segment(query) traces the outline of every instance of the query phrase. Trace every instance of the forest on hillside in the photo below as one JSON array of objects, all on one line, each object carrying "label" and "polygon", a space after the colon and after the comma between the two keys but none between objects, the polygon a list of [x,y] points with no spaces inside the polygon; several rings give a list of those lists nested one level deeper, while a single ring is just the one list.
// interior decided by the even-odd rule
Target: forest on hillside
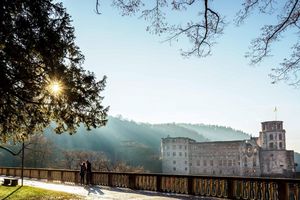
[{"label": "forest on hillside", "polygon": [[[44,135],[33,137],[26,147],[25,154],[25,166],[30,167],[47,167],[73,169],[78,169],[80,162],[89,159],[93,164],[94,170],[115,171],[121,170],[128,171],[138,171],[161,172],[160,149],[161,138],[169,137],[188,137],[197,141],[214,141],[219,140],[223,141],[230,140],[241,140],[249,138],[250,135],[238,130],[227,127],[213,125],[178,123],[159,124],[139,123],[121,118],[109,117],[109,121],[106,126],[98,129],[94,129],[90,131],[80,128],[77,133],[73,135],[63,134],[59,135],[54,133],[50,128],[46,130]],[[20,166],[20,157],[16,156],[15,157],[4,151],[0,151],[0,166]],[[21,148],[20,145],[8,146],[16,151]]]}]

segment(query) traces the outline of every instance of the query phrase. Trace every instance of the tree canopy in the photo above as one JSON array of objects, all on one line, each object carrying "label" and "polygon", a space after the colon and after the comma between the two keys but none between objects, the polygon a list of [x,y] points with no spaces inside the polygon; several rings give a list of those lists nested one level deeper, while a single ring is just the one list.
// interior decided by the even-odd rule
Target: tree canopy
[{"label": "tree canopy", "polygon": [[[166,41],[172,42],[184,38],[188,39],[190,43],[189,49],[182,50],[182,56],[191,56],[204,57],[211,54],[218,37],[222,34],[227,22],[221,10],[215,10],[213,4],[218,4],[218,1],[208,0],[155,0],[151,1],[145,0],[111,0],[114,7],[118,9],[123,16],[137,15],[141,18],[146,20],[148,24],[146,30],[151,33],[161,35],[165,34],[167,38]],[[299,0],[242,0],[241,10],[235,16],[234,23],[239,26],[253,13],[257,13],[263,15],[271,15],[278,21],[274,24],[266,24],[261,29],[261,35],[253,39],[250,46],[249,52],[245,52],[252,65],[260,63],[267,57],[271,55],[271,49],[273,44],[278,41],[284,39],[284,32],[296,33],[299,41],[299,27],[300,5]],[[294,86],[300,86],[300,44],[297,40],[291,47],[291,54],[286,57],[278,66],[274,66],[270,75],[274,83],[283,80]],[[96,12],[101,14],[101,5],[104,0],[96,0]],[[186,17],[190,11],[194,9],[198,10],[198,15],[191,15],[191,18]],[[229,4],[237,4],[237,1],[228,1]],[[170,20],[170,16],[176,16],[176,20]]]},{"label": "tree canopy", "polygon": [[106,81],[105,75],[99,82],[92,72],[86,71],[82,68],[84,57],[75,43],[74,29],[69,15],[63,7],[61,3],[55,3],[51,0],[21,0],[23,1],[0,0],[0,7],[0,118],[0,141],[5,142],[9,139],[17,141],[22,140],[30,135],[43,132],[44,128],[52,124],[55,126],[54,130],[58,133],[68,132],[73,135],[78,127],[83,123],[88,129],[105,125],[108,108],[102,105],[103,98],[100,94],[104,89]]}]

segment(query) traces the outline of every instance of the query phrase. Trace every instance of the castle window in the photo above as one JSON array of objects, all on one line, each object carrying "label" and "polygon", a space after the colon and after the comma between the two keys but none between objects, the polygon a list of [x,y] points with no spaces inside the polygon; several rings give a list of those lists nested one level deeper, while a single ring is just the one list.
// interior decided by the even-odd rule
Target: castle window
[{"label": "castle window", "polygon": [[187,171],[187,167],[185,167],[185,171]]},{"label": "castle window", "polygon": [[182,149],[182,145],[179,145],[179,149]]},{"label": "castle window", "polygon": [[176,167],[173,167],[173,171],[176,171]]},{"label": "castle window", "polygon": [[187,152],[185,152],[185,157],[187,157]]},{"label": "castle window", "polygon": [[273,142],[269,143],[269,148],[272,149],[274,148],[274,144],[272,143]]},{"label": "castle window", "polygon": [[282,140],[282,134],[279,134],[279,140]]},{"label": "castle window", "polygon": [[200,160],[197,160],[197,166],[200,166]]},{"label": "castle window", "polygon": [[245,157],[244,160],[244,166],[247,167],[247,157]]},{"label": "castle window", "polygon": [[187,164],[187,161],[185,161],[185,164]]},{"label": "castle window", "polygon": [[176,161],[174,159],[173,164],[176,164]]},{"label": "castle window", "polygon": [[173,152],[173,156],[176,156],[176,152]]},{"label": "castle window", "polygon": [[182,156],[182,152],[179,152],[179,156]]},{"label": "castle window", "polygon": [[270,134],[269,139],[272,140],[273,140],[273,134]]},{"label": "castle window", "polygon": [[207,165],[206,160],[203,161],[203,162],[204,167],[205,166]]},{"label": "castle window", "polygon": [[210,166],[213,166],[213,160],[210,160]]},{"label": "castle window", "polygon": [[279,148],[282,149],[283,146],[281,141],[279,144]]},{"label": "castle window", "polygon": [[280,124],[277,124],[277,129],[281,129],[281,128]]}]

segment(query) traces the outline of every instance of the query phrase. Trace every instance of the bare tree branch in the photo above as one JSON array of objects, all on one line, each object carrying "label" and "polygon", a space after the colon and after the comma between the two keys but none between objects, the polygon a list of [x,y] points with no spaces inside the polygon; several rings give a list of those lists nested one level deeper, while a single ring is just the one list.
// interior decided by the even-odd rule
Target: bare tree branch
[{"label": "bare tree branch", "polygon": [[[298,0],[296,0],[293,6],[289,12],[288,12],[286,17],[282,17],[281,21],[276,25],[267,25],[262,28],[263,32],[261,37],[256,39],[252,41],[252,52],[250,52],[247,56],[251,56],[251,62],[252,64],[256,64],[269,55],[270,50],[270,46],[272,42],[277,41],[279,37],[283,32],[297,21],[298,21],[299,15],[299,11],[295,14],[295,9],[298,3]],[[292,17],[292,16],[296,14],[296,16]]]},{"label": "bare tree branch", "polygon": [[[18,156],[22,151],[22,147],[19,151],[15,152],[9,148],[8,148],[4,146],[0,145],[0,149],[2,149],[8,152],[14,156]],[[25,148],[31,144],[29,143],[30,144],[27,144],[23,147]]]},{"label": "bare tree branch", "polygon": [[101,14],[100,9],[99,11],[100,7],[100,0],[96,0],[96,4],[95,9],[96,7],[96,12],[97,14]]},{"label": "bare tree branch", "polygon": [[112,5],[119,9],[121,12],[122,16],[128,15],[132,15],[139,11],[143,4],[141,1],[142,0],[112,0]]},{"label": "bare tree branch", "polygon": [[[246,53],[246,57],[250,59],[250,64],[254,65],[260,63],[267,57],[271,56],[271,47],[273,43],[281,40],[284,33],[290,30],[297,30],[298,34],[300,26],[298,25],[299,21],[300,13],[300,5],[299,0],[287,0],[284,5],[281,12],[277,15],[278,22],[274,25],[266,25],[262,28],[262,32],[261,36],[251,41],[250,51]],[[299,86],[299,63],[300,55],[298,52],[299,42],[292,47],[293,52],[289,58],[285,58],[279,67],[271,69],[274,74],[270,74],[270,76],[273,80],[272,83],[275,83],[279,81],[284,81],[289,82],[290,85]],[[265,13],[267,9],[274,10],[273,5],[277,2],[274,0],[252,0],[248,1],[245,1],[244,6],[245,6],[243,11],[240,11],[237,22],[238,24],[242,22],[250,13],[255,7],[260,7],[259,11],[262,13]]]},{"label": "bare tree branch", "polygon": [[185,6],[191,6],[194,2],[195,4],[195,0],[183,0],[179,1],[173,0],[171,4],[172,4],[173,8],[173,9],[178,10],[184,10],[188,7]]},{"label": "bare tree branch", "polygon": [[270,76],[273,80],[272,84],[280,81],[285,81],[289,82],[289,84],[293,86],[298,87],[300,86],[299,71],[300,73],[300,45],[298,42],[297,44],[293,46],[293,53],[292,53],[290,58],[285,58],[284,60],[281,64],[280,63],[281,67],[275,68],[271,70],[275,73],[271,74],[270,75]]},{"label": "bare tree branch", "polygon": [[[112,0],[112,5],[120,10],[122,15],[132,15],[141,12],[141,17],[149,23],[146,29],[149,33],[160,35],[166,35],[166,39],[161,42],[170,42],[170,44],[186,38],[190,44],[189,49],[181,49],[183,56],[191,56],[204,57],[210,55],[216,38],[222,34],[225,26],[224,17],[211,6],[212,0],[155,0],[151,1],[139,0]],[[274,24],[267,24],[261,28],[261,35],[252,41],[249,52],[246,53],[246,57],[250,59],[250,64],[257,64],[263,62],[264,58],[270,56],[272,44],[283,38],[285,32],[295,30],[299,36],[300,23],[299,25],[300,9],[299,0],[286,0],[282,1],[274,0],[244,0],[242,7],[236,16],[235,21],[236,25],[241,25],[253,13],[263,15],[269,15],[277,17],[278,21]],[[274,74],[269,76],[276,82],[282,80],[286,80],[291,79],[291,84],[296,86],[300,82],[298,77],[299,55],[296,46],[289,58],[284,59],[278,68],[273,69]],[[199,15],[191,19],[181,22],[174,22],[168,18],[169,14],[182,14],[186,16],[184,12],[196,7],[199,11]],[[99,6],[99,0],[96,0],[96,6]],[[171,7],[171,11],[167,9]]]},{"label": "bare tree branch", "polygon": [[[187,51],[182,51],[182,56],[188,56],[195,55],[201,57],[207,56],[211,54],[211,48],[214,44],[214,38],[222,34],[223,29],[225,25],[224,21],[223,21],[218,13],[210,8],[208,4],[208,0],[204,0],[204,12],[199,15],[204,17],[202,20],[196,23],[192,22],[187,23],[186,27],[183,28],[182,26],[174,27],[172,28],[171,35],[166,41],[172,42],[173,40],[177,40],[183,35],[193,44],[191,49]],[[176,6],[174,9],[184,4],[191,6],[196,1],[182,2],[172,3]]]}]

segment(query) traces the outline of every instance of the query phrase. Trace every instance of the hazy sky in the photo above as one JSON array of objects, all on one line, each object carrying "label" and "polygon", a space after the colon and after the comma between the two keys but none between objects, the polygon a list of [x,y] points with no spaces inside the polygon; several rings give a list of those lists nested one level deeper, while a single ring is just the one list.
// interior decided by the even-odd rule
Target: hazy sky
[{"label": "hazy sky", "polygon": [[[206,58],[182,58],[178,49],[187,45],[184,40],[171,44],[160,42],[166,38],[152,35],[146,32],[146,23],[136,17],[120,17],[118,10],[112,8],[108,5],[102,5],[101,15],[95,14],[95,0],[76,1],[72,0],[64,0],[64,4],[71,15],[75,29],[76,41],[86,58],[84,68],[94,72],[99,79],[104,75],[108,76],[107,86],[104,93],[105,98],[104,104],[110,107],[109,114],[114,116],[120,114],[126,118],[141,122],[159,123],[172,122],[180,122],[214,124],[228,126],[258,136],[261,121],[275,120],[274,109],[277,105],[278,113],[278,120],[282,120],[287,133],[287,148],[296,150],[300,152],[300,115],[300,89],[296,89],[284,83],[272,85],[268,75],[273,67],[280,63],[290,50],[288,44],[294,42],[298,36],[296,32],[284,35],[283,42],[278,43],[272,48],[274,56],[267,59],[257,67],[250,66],[249,61],[244,56],[252,39],[259,35],[259,29],[266,22],[275,22],[276,17],[266,18],[254,15],[247,20],[245,24],[237,28],[231,21],[239,8],[241,1],[215,1],[215,9],[226,15],[226,19],[229,23],[213,49],[213,55]],[[177,21],[176,15],[171,19]]]}]

